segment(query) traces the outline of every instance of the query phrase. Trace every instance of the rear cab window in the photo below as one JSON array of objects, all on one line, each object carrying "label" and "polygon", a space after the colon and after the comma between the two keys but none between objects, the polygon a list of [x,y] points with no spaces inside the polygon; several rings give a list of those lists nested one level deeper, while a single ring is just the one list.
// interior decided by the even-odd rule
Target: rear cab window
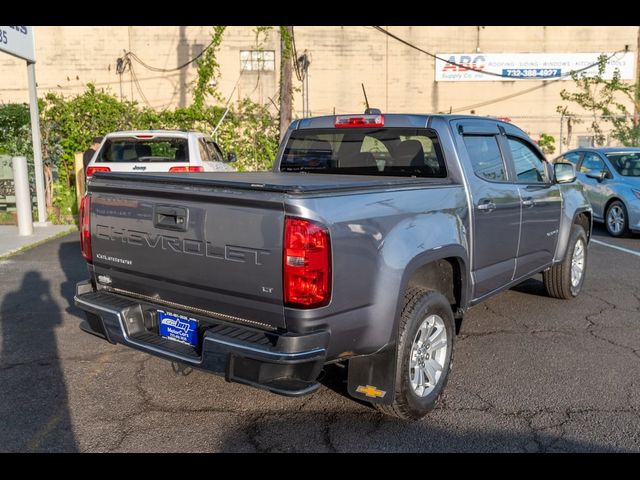
[{"label": "rear cab window", "polygon": [[170,162],[172,163],[189,161],[188,142],[186,138],[174,137],[166,137],[144,138],[134,136],[130,137],[114,137],[106,139],[95,160],[96,163],[139,162]]},{"label": "rear cab window", "polygon": [[447,176],[443,154],[435,132],[424,128],[357,128],[347,130],[327,128],[329,129],[303,129],[293,131],[286,144],[279,169],[284,172],[318,173],[443,178]]}]

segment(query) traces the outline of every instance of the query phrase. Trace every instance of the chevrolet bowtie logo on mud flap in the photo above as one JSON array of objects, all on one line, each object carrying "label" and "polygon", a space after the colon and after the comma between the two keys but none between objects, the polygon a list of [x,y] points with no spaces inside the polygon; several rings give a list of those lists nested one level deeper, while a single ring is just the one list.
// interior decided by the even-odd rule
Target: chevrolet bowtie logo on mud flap
[{"label": "chevrolet bowtie logo on mud flap", "polygon": [[184,239],[173,236],[160,234],[155,235],[150,233],[103,225],[96,225],[96,237],[105,240],[120,242],[130,245],[172,251],[176,253],[199,256],[215,259],[241,263],[251,262],[257,265],[262,265],[261,258],[271,253],[266,250],[230,245],[216,246],[211,242],[192,239]]},{"label": "chevrolet bowtie logo on mud flap", "polygon": [[383,398],[387,391],[383,391],[373,386],[369,385],[363,386],[361,385],[357,387],[356,392],[364,394],[368,397],[376,398]]}]

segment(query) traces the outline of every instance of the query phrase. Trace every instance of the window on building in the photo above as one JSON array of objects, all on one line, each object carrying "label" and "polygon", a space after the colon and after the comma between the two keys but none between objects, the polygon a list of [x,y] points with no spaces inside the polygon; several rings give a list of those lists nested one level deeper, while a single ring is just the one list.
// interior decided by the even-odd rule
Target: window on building
[{"label": "window on building", "polygon": [[248,71],[275,71],[275,51],[269,50],[243,50],[240,52],[241,68]]},{"label": "window on building", "polygon": [[578,148],[589,148],[594,146],[593,143],[593,136],[578,136],[577,139],[578,144]]}]

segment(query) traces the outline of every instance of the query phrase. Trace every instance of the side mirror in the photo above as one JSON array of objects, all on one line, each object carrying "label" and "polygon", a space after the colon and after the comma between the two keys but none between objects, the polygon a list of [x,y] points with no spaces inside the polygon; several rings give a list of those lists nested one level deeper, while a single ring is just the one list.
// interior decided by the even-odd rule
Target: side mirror
[{"label": "side mirror", "polygon": [[572,163],[560,162],[554,164],[554,177],[556,183],[570,183],[576,180],[576,176],[575,167]]},{"label": "side mirror", "polygon": [[600,170],[596,171],[592,171],[586,174],[587,177],[595,179],[599,181],[603,181],[607,176],[607,172],[604,170]]},{"label": "side mirror", "polygon": [[226,160],[229,164],[230,163],[236,162],[237,158],[235,152],[230,152],[227,155]]}]

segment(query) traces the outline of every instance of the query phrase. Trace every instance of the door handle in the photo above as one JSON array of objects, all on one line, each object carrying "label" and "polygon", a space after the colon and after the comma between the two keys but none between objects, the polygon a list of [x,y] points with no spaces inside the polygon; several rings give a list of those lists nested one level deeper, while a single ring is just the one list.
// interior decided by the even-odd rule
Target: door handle
[{"label": "door handle", "polygon": [[481,203],[478,204],[477,209],[483,211],[490,212],[496,209],[496,204],[491,200],[481,200]]},{"label": "door handle", "polygon": [[536,203],[534,199],[530,198],[527,198],[522,201],[522,205],[525,207],[531,207],[535,206]]},{"label": "door handle", "polygon": [[188,210],[184,208],[160,205],[155,206],[154,219],[154,225],[156,228],[187,232],[188,223]]}]

